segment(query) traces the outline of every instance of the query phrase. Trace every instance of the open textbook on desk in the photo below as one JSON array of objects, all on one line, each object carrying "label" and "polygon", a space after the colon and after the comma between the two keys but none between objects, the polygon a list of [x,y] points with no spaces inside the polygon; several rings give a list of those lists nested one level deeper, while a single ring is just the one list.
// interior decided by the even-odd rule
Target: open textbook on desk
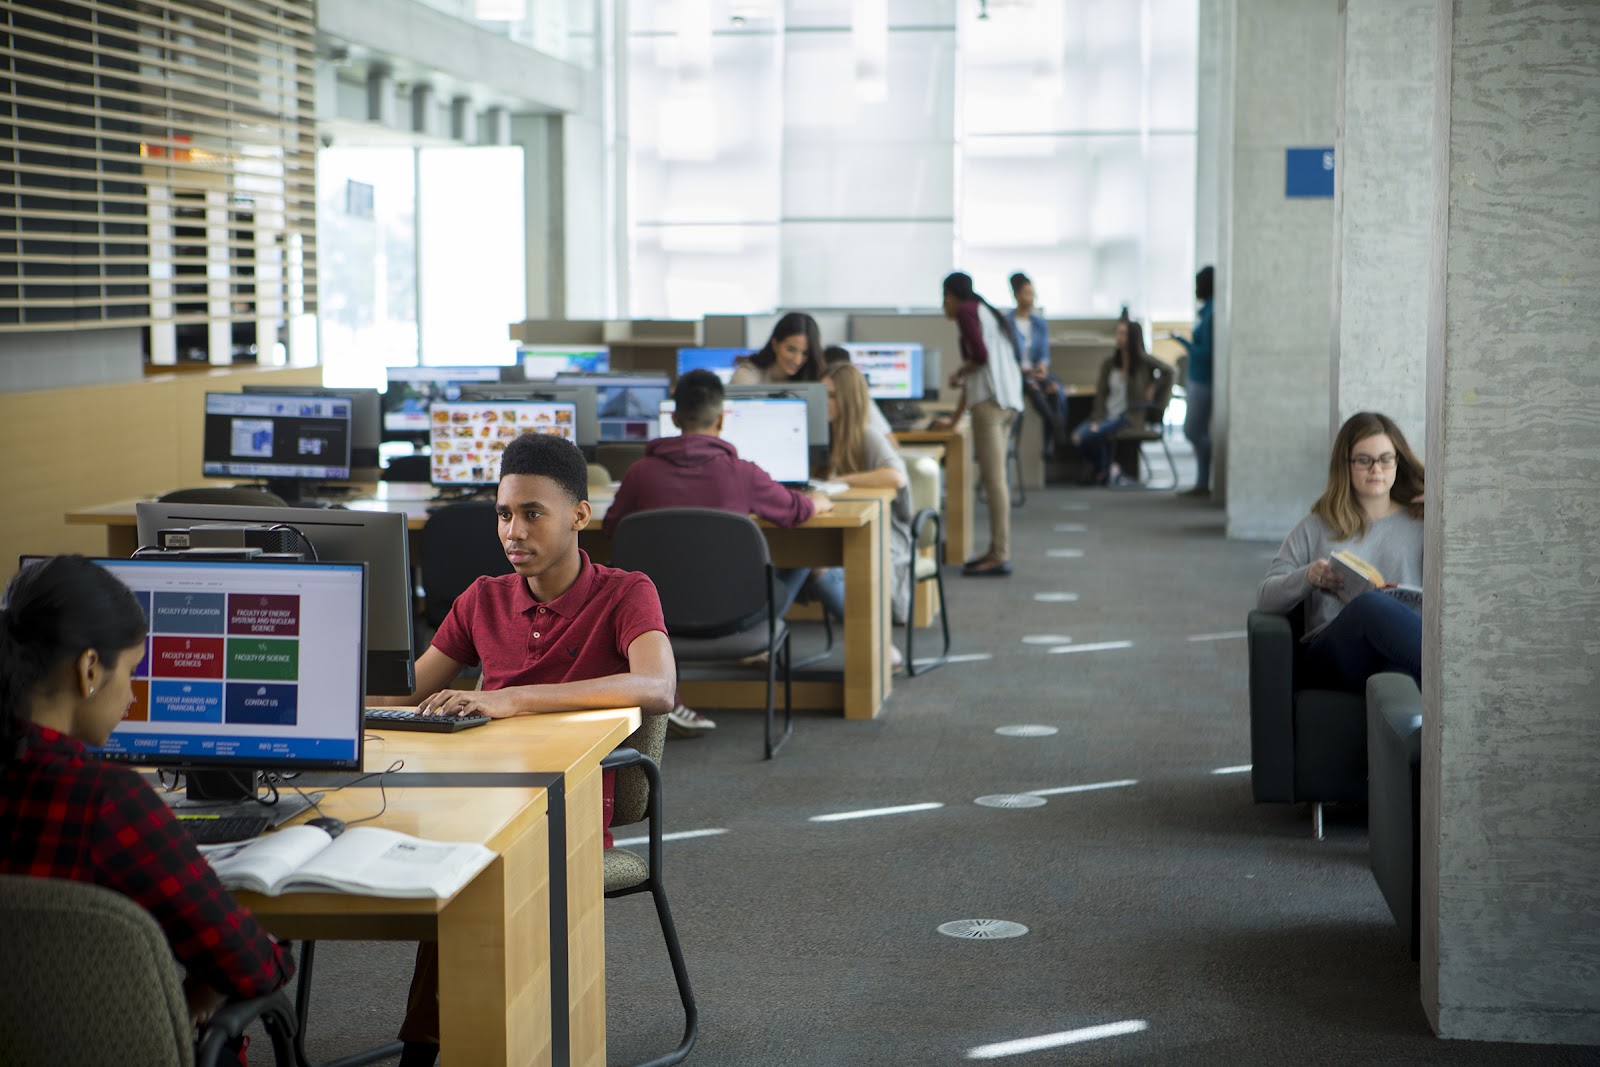
[{"label": "open textbook on desk", "polygon": [[1415,586],[1386,583],[1380,572],[1369,563],[1347,550],[1341,550],[1329,556],[1332,566],[1341,579],[1343,598],[1348,600],[1370,589],[1376,589],[1420,611],[1422,606],[1422,588]]},{"label": "open textbook on desk", "polygon": [[250,890],[271,896],[296,892],[343,892],[382,897],[447,899],[455,894],[496,857],[494,852],[478,844],[428,841],[377,827],[354,828],[335,838],[319,827],[301,825],[284,829],[239,845],[216,846],[202,850],[225,888]]}]

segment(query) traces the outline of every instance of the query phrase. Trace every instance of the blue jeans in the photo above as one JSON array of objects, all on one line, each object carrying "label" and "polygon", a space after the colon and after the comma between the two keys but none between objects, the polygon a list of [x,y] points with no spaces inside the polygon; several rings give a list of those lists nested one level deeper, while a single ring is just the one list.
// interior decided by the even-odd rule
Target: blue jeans
[{"label": "blue jeans", "polygon": [[1193,447],[1197,462],[1196,488],[1204,489],[1209,487],[1211,470],[1212,444],[1210,427],[1213,399],[1212,386],[1191,383],[1186,388],[1186,416],[1182,431]]},{"label": "blue jeans", "polygon": [[812,577],[811,592],[827,613],[837,620],[843,620],[845,608],[845,573],[843,568],[833,566]]},{"label": "blue jeans", "polygon": [[778,590],[777,618],[781,620],[796,600],[810,574],[809,568],[801,567],[799,568],[777,568],[775,574]]},{"label": "blue jeans", "polygon": [[1307,649],[1307,663],[1319,681],[1332,687],[1358,692],[1364,691],[1367,679],[1374,674],[1387,671],[1407,673],[1420,684],[1421,656],[1421,615],[1414,609],[1377,590],[1369,590],[1348,603],[1334,620],[1312,638]]},{"label": "blue jeans", "polygon": [[1115,435],[1128,423],[1127,414],[1097,422],[1086,420],[1073,431],[1073,436],[1077,438],[1079,452],[1091,466],[1096,475],[1102,475],[1109,471],[1112,459]]}]

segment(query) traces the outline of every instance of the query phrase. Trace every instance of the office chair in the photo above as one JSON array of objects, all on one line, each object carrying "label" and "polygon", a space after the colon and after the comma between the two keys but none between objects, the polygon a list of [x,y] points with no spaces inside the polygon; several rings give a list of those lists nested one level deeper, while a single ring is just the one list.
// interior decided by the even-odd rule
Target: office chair
[{"label": "office chair", "polygon": [[427,483],[431,481],[431,456],[416,454],[392,457],[383,469],[383,481],[401,483]]},{"label": "office chair", "polygon": [[662,791],[659,767],[665,748],[666,716],[648,716],[638,730],[601,761],[602,769],[616,771],[612,829],[648,819],[648,860],[619,847],[604,851],[604,895],[608,900],[647,891],[651,894],[667,949],[685,1017],[684,1037],[676,1049],[638,1067],[664,1067],[681,1062],[690,1052],[698,1037],[698,1012],[663,884],[663,836]]},{"label": "office chair", "polygon": [[[631,513],[617,525],[612,541],[612,565],[648,574],[656,586],[676,663],[729,663],[766,653],[765,758],[772,759],[792,735],[792,678],[788,627],[777,611],[779,593],[767,543],[756,523],[747,516],[706,508],[666,508]],[[774,690],[781,656],[785,697],[785,720],[782,734],[774,740],[775,715]]]},{"label": "office chair", "polygon": [[171,491],[156,498],[161,502],[169,502],[185,504],[217,504],[222,505],[286,507],[288,503],[280,496],[267,490],[247,487],[202,486]]},{"label": "office chair", "polygon": [[912,565],[912,618],[908,619],[904,660],[908,676],[916,676],[918,669],[913,649],[916,629],[915,604],[918,589],[928,582],[934,582],[943,636],[943,649],[938,658],[922,669],[925,672],[943,664],[949,655],[951,639],[948,609],[942,578],[942,562],[945,550],[943,523],[940,511],[942,492],[940,467],[937,460],[924,456],[911,459],[907,465],[913,512],[910,534],[913,548]]},{"label": "office chair", "polygon": [[422,557],[421,574],[424,596],[424,617],[435,628],[442,624],[456,598],[480,577],[514,573],[497,535],[496,505],[493,501],[471,500],[448,505],[430,513],[421,532]]},{"label": "office chair", "polygon": [[129,898],[105,887],[66,880],[0,875],[0,943],[5,945],[6,965],[0,968],[0,1056],[9,1067],[97,1067],[104,1064],[138,1064],[142,1067],[212,1067],[220,1061],[225,1045],[258,1018],[263,1023],[279,1067],[293,1066],[296,1019],[285,990],[223,1006],[194,1038],[176,962],[156,919]]},{"label": "office chair", "polygon": [[1247,618],[1247,631],[1253,798],[1256,803],[1312,803],[1314,832],[1318,841],[1323,839],[1323,806],[1328,803],[1365,804],[1367,797],[1366,705],[1362,694],[1310,687],[1306,680],[1300,641],[1305,629],[1303,603],[1286,615],[1252,611]]},{"label": "office chair", "polygon": [[[1176,372],[1162,362],[1163,371],[1158,379],[1155,395],[1149,403],[1129,404],[1129,422],[1116,436],[1116,449],[1118,461],[1126,470],[1132,465],[1136,471],[1144,472],[1148,469],[1143,457],[1143,445],[1153,442],[1160,444],[1170,472],[1171,485],[1158,488],[1175,488],[1178,484],[1178,472],[1168,443],[1164,421],[1166,410],[1171,401]],[[1142,473],[1139,480],[1144,488],[1157,488]]]},{"label": "office chair", "polygon": [[1366,690],[1368,785],[1369,860],[1373,875],[1409,948],[1411,959],[1420,960],[1420,826],[1422,699],[1416,680],[1407,674],[1384,672],[1369,677]]}]

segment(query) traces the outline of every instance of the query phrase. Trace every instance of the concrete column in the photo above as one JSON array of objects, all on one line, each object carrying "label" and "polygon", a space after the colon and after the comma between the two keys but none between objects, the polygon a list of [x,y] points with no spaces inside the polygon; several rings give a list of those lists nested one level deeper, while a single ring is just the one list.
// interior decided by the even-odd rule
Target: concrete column
[{"label": "concrete column", "polygon": [[1421,1000],[1441,1037],[1600,1044],[1600,562],[1600,114],[1600,10],[1589,0],[1439,0],[1429,327],[1421,844]]},{"label": "concrete column", "polygon": [[1426,289],[1432,193],[1433,50],[1425,45],[1432,38],[1438,0],[1341,0],[1342,37],[1336,166],[1333,327],[1330,419],[1333,430],[1358,410],[1380,411],[1394,418],[1415,448],[1421,447],[1425,429]]},{"label": "concrete column", "polygon": [[1230,413],[1228,401],[1229,363],[1230,254],[1232,235],[1233,116],[1234,58],[1237,10],[1236,0],[1199,0],[1197,83],[1196,200],[1195,268],[1211,264],[1216,272],[1213,312],[1213,404],[1211,425],[1213,446],[1212,500],[1225,500]]},{"label": "concrete column", "polygon": [[564,310],[564,254],[562,246],[562,196],[563,170],[561,166],[559,118],[545,115],[518,115],[508,120],[510,143],[520,146],[524,154],[524,204],[525,314],[528,319],[561,318]]},{"label": "concrete column", "polygon": [[1338,9],[1333,0],[1235,0],[1229,229],[1226,273],[1218,266],[1227,300],[1214,311],[1226,315],[1227,450],[1224,457],[1227,528],[1229,537],[1279,539],[1304,515],[1326,481],[1331,303],[1333,199],[1290,199],[1285,196],[1286,148],[1333,145],[1336,109]]}]

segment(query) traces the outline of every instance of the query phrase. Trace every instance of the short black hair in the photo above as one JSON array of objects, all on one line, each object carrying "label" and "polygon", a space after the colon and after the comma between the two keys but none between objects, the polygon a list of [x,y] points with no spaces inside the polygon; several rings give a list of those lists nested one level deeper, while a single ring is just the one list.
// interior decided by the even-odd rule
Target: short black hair
[{"label": "short black hair", "polygon": [[829,345],[824,350],[824,361],[826,366],[831,366],[843,363],[851,363],[850,352],[841,345]]},{"label": "short black hair", "polygon": [[1209,265],[1202,268],[1196,275],[1196,296],[1203,301],[1208,301],[1213,298],[1214,286],[1214,268]]},{"label": "short black hair", "polygon": [[1009,281],[1010,286],[1014,295],[1018,293],[1023,286],[1031,284],[1031,281],[1025,273],[1017,272],[1010,276]]},{"label": "short black hair", "polygon": [[687,430],[704,430],[714,425],[722,412],[725,396],[725,390],[722,381],[711,370],[697,369],[687,372],[678,378],[673,393],[675,412],[682,427]]},{"label": "short black hair", "polygon": [[587,500],[588,475],[586,459],[576,445],[562,437],[552,434],[524,433],[509,444],[502,454],[500,479],[513,475],[536,475],[550,478],[568,493],[574,502]]}]

